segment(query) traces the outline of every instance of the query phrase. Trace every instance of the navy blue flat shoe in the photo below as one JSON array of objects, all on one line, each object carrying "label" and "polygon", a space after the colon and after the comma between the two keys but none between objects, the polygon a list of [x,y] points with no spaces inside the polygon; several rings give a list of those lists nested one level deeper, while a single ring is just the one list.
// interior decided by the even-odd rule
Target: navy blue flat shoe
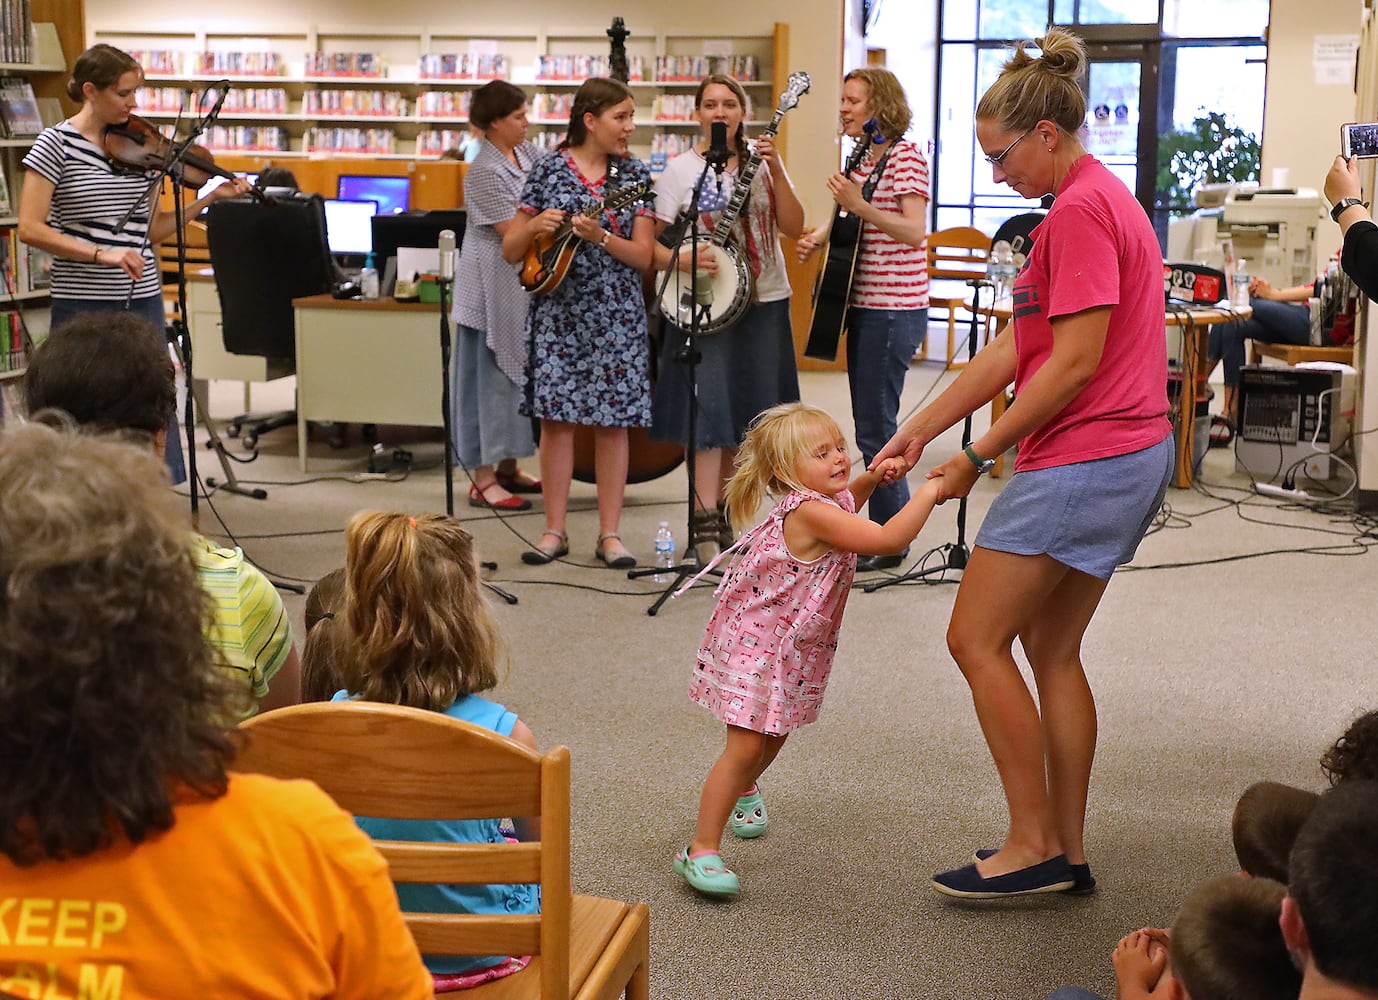
[{"label": "navy blue flat shoe", "polygon": [[933,888],[938,892],[955,897],[975,899],[989,899],[1040,893],[1061,892],[1073,889],[1075,885],[1072,870],[1063,854],[1042,862],[1013,872],[986,878],[981,876],[974,863],[946,872],[936,874],[932,879]]},{"label": "navy blue flat shoe", "polygon": [[[1063,891],[1070,895],[1088,895],[1094,892],[1097,884],[1096,880],[1092,874],[1088,863],[1069,865],[1074,883],[1071,888]],[[974,861],[981,861],[998,853],[998,849],[978,849],[973,854]]]}]

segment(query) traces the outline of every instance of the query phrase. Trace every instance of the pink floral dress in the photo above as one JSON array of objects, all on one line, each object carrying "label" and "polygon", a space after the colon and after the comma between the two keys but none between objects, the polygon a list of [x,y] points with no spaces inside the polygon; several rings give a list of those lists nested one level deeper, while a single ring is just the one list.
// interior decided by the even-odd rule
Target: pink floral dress
[{"label": "pink floral dress", "polygon": [[784,519],[803,502],[828,502],[852,514],[856,509],[851,493],[845,490],[831,498],[821,494],[795,490],[785,497],[762,523],[738,540],[743,552],[717,590],[718,602],[706,630],[689,690],[691,700],[711,710],[723,723],[770,735],[783,735],[817,719],[837,645],[838,632],[856,567],[856,554],[832,549],[813,561],[800,561],[790,553],[783,535]]}]

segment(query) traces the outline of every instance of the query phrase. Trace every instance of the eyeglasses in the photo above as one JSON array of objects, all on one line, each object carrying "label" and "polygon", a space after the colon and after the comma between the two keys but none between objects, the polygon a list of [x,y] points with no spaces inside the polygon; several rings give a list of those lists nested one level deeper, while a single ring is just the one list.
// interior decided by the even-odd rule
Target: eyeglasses
[{"label": "eyeglasses", "polygon": [[992,156],[986,156],[985,159],[988,163],[994,166],[1002,166],[1006,158],[1015,146],[1035,129],[1030,128],[1008,145],[1003,151],[996,155]]}]

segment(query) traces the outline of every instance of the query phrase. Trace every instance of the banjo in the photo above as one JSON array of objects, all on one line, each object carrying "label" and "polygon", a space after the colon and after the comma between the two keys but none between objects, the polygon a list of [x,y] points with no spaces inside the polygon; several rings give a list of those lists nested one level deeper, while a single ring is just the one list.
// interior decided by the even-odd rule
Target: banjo
[{"label": "banjo", "polygon": [[[689,329],[696,305],[700,308],[699,334],[716,333],[738,321],[751,303],[754,291],[754,281],[747,258],[730,240],[731,229],[747,200],[754,177],[763,161],[754,151],[739,171],[732,196],[715,225],[708,242],[717,257],[718,267],[715,275],[696,277],[675,265],[689,259],[693,241],[692,236],[685,236],[674,246],[672,267],[664,273],[658,302],[662,314],[678,326]],[[761,135],[776,136],[785,114],[797,105],[799,98],[809,90],[811,80],[806,72],[794,72],[789,76],[786,90],[781,94],[775,114]]]}]

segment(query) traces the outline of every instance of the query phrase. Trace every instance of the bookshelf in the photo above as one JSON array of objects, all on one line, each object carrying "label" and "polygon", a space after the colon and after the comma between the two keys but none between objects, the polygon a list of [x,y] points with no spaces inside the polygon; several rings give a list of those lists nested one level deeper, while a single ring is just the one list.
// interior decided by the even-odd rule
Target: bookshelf
[{"label": "bookshelf", "polygon": [[[4,259],[0,269],[0,378],[0,392],[4,393],[6,411],[10,409],[22,380],[28,349],[47,329],[49,255],[25,247],[17,239],[17,210],[23,178],[22,157],[32,144],[37,129],[25,127],[22,134],[9,135],[6,129],[0,141],[0,256]],[[0,78],[23,81],[19,88],[34,90],[34,96],[52,91],[41,84],[66,78],[67,66],[56,24],[28,21],[0,39]],[[51,110],[50,115],[62,115],[60,107]]]},{"label": "bookshelf", "polygon": [[[431,158],[466,134],[469,94],[489,79],[502,78],[524,88],[531,97],[533,141],[549,149],[562,138],[574,89],[588,76],[607,74],[609,45],[604,25],[586,30],[542,30],[482,36],[438,28],[347,29],[311,26],[252,35],[177,28],[97,29],[92,38],[127,50],[144,65],[148,89],[140,101],[140,113],[161,124],[171,124],[185,104],[188,91],[198,92],[219,79],[230,79],[232,90],[220,117],[221,130],[205,143],[212,151],[252,152],[286,158],[334,153],[415,159]],[[626,42],[639,128],[632,151],[653,164],[693,144],[698,124],[690,118],[693,90],[702,74],[721,67],[739,76],[758,113],[748,125],[763,126],[777,89],[776,73],[784,74],[779,26],[772,34],[752,35],[635,34]]]}]

